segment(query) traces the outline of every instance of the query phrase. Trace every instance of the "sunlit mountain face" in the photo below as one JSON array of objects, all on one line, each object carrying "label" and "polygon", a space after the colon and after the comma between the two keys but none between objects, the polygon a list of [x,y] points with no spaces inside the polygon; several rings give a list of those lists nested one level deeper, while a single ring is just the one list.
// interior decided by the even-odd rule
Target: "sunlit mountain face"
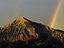
[{"label": "sunlit mountain face", "polygon": [[7,48],[11,47],[18,48],[24,47],[25,48],[26,47],[28,48],[33,47],[37,47],[35,48],[39,47],[37,48],[43,47],[44,48],[49,47],[50,48],[54,47],[59,48],[63,48],[64,46],[63,47],[64,43],[64,31],[51,28],[45,25],[39,23],[33,22],[29,20],[24,17],[18,17],[17,19],[12,21],[3,27],[0,28],[0,47],[2,48],[7,47]]}]

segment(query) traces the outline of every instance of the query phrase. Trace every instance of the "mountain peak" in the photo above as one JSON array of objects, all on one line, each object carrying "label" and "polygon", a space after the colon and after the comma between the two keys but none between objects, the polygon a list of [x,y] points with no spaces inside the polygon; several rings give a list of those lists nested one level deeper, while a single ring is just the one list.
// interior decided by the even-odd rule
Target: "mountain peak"
[{"label": "mountain peak", "polygon": [[22,17],[18,17],[18,18],[12,21],[3,27],[1,28],[5,28],[12,25],[13,23],[14,25],[17,24],[15,25],[22,24],[23,26],[24,22],[28,22],[29,21],[25,19],[27,18]]},{"label": "mountain peak", "polygon": [[19,17],[15,20],[18,21],[27,21],[26,18],[22,17]]},{"label": "mountain peak", "polygon": [[20,20],[18,19],[23,19],[23,17],[19,17],[16,19]]}]

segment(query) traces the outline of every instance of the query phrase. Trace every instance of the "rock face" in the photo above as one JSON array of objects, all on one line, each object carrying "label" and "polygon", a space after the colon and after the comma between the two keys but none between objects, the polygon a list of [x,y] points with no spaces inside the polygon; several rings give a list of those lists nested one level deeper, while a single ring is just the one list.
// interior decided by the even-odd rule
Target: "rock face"
[{"label": "rock face", "polygon": [[4,40],[7,40],[14,41],[21,40],[25,41],[23,40],[28,40],[32,38],[38,38],[38,34],[35,32],[35,28],[29,24],[31,23],[22,17],[18,17],[17,19],[13,21],[1,28],[2,29],[2,33],[6,35],[6,39],[5,38],[5,36],[1,38]]},{"label": "rock face", "polygon": [[[20,41],[25,41],[26,43],[27,44],[28,41],[28,45],[27,45],[28,46],[29,44],[31,45],[32,44],[33,45],[33,43],[36,44],[36,46],[38,46],[41,45],[43,47],[43,46],[49,46],[50,47],[50,45],[53,45],[53,47],[59,47],[60,46],[60,47],[64,47],[63,45],[64,45],[64,31],[58,30],[51,28],[45,25],[43,25],[39,23],[33,22],[23,17],[19,17],[16,20],[14,20],[11,22],[3,27],[2,28],[0,28],[0,42],[4,41],[15,42],[15,41],[19,41],[20,40]],[[34,41],[35,39],[36,41]],[[30,43],[32,43],[30,44]],[[49,45],[49,44],[51,44]],[[29,41],[30,41],[30,42]],[[60,44],[60,45],[59,45]]]}]

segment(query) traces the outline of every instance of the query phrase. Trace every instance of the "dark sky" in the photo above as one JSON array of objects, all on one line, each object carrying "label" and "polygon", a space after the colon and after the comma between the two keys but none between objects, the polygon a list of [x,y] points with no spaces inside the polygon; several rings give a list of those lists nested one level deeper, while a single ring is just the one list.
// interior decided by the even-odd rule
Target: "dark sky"
[{"label": "dark sky", "polygon": [[[38,23],[41,23],[49,26],[50,20],[52,17],[52,15],[56,7],[56,6],[59,0],[0,0],[0,25],[1,27],[7,24],[18,17],[23,16],[33,21],[38,22]],[[61,29],[61,30],[64,30],[64,4],[62,4],[61,8],[60,8],[60,11],[55,24],[55,28]],[[64,3],[64,2],[63,2]]]}]

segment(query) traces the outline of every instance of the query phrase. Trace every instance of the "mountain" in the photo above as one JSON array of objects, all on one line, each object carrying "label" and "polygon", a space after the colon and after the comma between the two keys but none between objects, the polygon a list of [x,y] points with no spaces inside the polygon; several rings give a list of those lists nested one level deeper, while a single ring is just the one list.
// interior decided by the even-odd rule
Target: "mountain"
[{"label": "mountain", "polygon": [[[50,47],[63,48],[64,46],[63,47],[64,43],[64,31],[59,30],[51,28],[45,25],[39,23],[33,22],[29,20],[24,17],[18,17],[18,18],[12,21],[3,27],[0,28],[0,43],[3,43],[1,44],[0,45],[1,48],[4,47],[16,47],[14,48],[18,47],[20,48],[23,47],[28,47],[26,48],[35,47],[39,47],[40,48],[41,47],[46,48],[47,47],[52,48]],[[3,45],[4,45],[4,46],[3,47]],[[19,46],[19,45],[20,45],[21,46]]]}]

